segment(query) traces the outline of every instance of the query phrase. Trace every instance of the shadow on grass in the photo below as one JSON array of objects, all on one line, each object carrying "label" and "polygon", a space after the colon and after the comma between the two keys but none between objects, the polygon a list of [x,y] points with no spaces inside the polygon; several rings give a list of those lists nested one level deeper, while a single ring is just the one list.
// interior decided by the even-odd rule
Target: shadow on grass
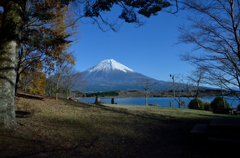
[{"label": "shadow on grass", "polygon": [[[76,130],[76,126],[80,130],[85,130],[85,133],[89,133],[94,132],[89,126],[83,125],[80,129],[78,121],[71,121],[70,123],[68,119],[59,120],[55,118],[55,120],[45,117],[45,120],[41,120],[45,126],[42,125],[38,127],[40,133],[37,134],[41,137],[31,137],[31,135],[22,135],[24,136],[15,135],[13,130],[12,132],[0,133],[0,145],[5,138],[7,139],[8,145],[11,141],[11,148],[7,149],[9,153],[1,153],[1,145],[0,147],[0,158],[2,154],[9,155],[14,155],[12,156],[2,156],[7,158],[30,157],[48,157],[50,153],[55,157],[69,157],[72,151],[79,150],[75,153],[77,153],[79,157],[85,157],[86,155],[80,149],[84,148],[88,149],[93,147],[95,142],[100,138],[96,137],[91,137],[87,136],[86,138],[80,135],[81,138],[75,136],[70,134],[71,135],[65,134],[64,136],[66,137],[58,136],[56,139],[55,136],[49,137],[49,139],[42,139],[44,135],[47,135],[46,131],[48,130],[51,125],[48,121],[53,121],[55,126],[59,127],[57,131],[58,133],[60,129],[60,131],[65,132],[64,130]],[[58,145],[67,143],[67,138],[73,138],[75,142],[72,146],[68,147],[64,145]],[[67,154],[62,156],[60,153]],[[63,131],[62,127],[66,127]],[[30,131],[31,134],[35,129],[32,131]],[[32,126],[31,128],[37,128]],[[43,134],[41,131],[45,131]],[[15,149],[10,150],[14,147]],[[54,141],[51,139],[55,139]]]},{"label": "shadow on grass", "polygon": [[[41,149],[37,151],[36,150],[34,147],[38,146],[42,146],[46,145],[46,142],[42,142],[29,139],[25,139],[16,137],[12,137],[6,136],[7,137],[15,139],[19,139],[23,141],[26,141],[34,143],[35,144],[31,147],[32,151],[25,152],[17,155],[15,156],[8,156],[4,158],[11,158],[28,157],[46,157],[50,156],[47,154],[51,154],[57,157],[68,157],[71,155],[68,153],[73,153],[71,152],[80,148],[91,148],[96,140],[95,140],[89,144],[86,145],[78,144],[74,146],[66,148],[57,146],[51,146],[51,149],[45,149],[41,150]],[[76,156],[85,157],[87,156],[82,152],[77,151],[78,155],[73,154]],[[65,156],[63,155],[64,153],[65,155]]]},{"label": "shadow on grass", "polygon": [[17,94],[17,96],[22,98],[31,99],[36,100],[34,99],[39,100],[43,100],[43,98],[35,96],[28,95],[22,94]]},{"label": "shadow on grass", "polygon": [[198,114],[199,116],[208,117],[218,118],[229,117],[236,117],[232,115],[226,115],[228,114],[224,115],[208,115],[202,114]]},{"label": "shadow on grass", "polygon": [[[104,105],[98,105],[85,103],[81,103],[77,102],[67,101],[67,105],[70,105],[75,107],[88,108],[98,108],[102,110],[111,111],[109,112],[119,113],[127,115],[130,115],[145,119],[149,119],[157,121],[160,121],[164,123],[171,124],[183,122],[190,123],[192,122],[193,124],[196,123],[209,123],[211,119],[214,116],[210,115],[196,114],[196,116],[201,116],[201,118],[197,117],[194,119],[185,119],[181,117],[179,117],[163,114],[156,114],[149,112],[133,110],[129,110],[124,108],[113,107],[109,107]],[[220,117],[222,116],[217,116],[216,114],[216,117]],[[205,115],[206,117],[206,118],[204,117]],[[177,108],[176,110],[178,110]]]},{"label": "shadow on grass", "polygon": [[[75,107],[88,108],[98,108],[102,110],[108,111],[116,113],[119,113],[127,115],[131,115],[139,117],[146,119],[146,118],[160,121],[165,120],[167,120],[165,116],[165,115],[158,114],[154,114],[146,112],[140,111],[130,111],[126,109],[120,108],[109,107],[104,105],[97,105],[85,103],[81,103],[77,102],[67,101],[67,105],[70,105]],[[172,118],[173,120],[173,117]]]},{"label": "shadow on grass", "polygon": [[15,111],[17,119],[18,118],[23,118],[30,117],[32,113],[27,111]]},{"label": "shadow on grass", "polygon": [[[40,119],[42,127],[37,124],[31,125],[31,128],[44,128],[43,133],[38,133],[44,135],[54,129],[57,135],[53,135],[54,142],[44,138],[37,137],[37,140],[33,139],[29,136],[27,137],[23,135],[23,139],[17,136],[1,135],[2,136],[20,140],[20,142],[25,141],[32,143],[32,149],[23,148],[24,152],[12,157],[50,157],[52,156],[59,157],[134,157],[141,158],[152,157],[221,157],[220,151],[225,154],[220,145],[219,152],[216,153],[207,142],[192,144],[189,132],[194,124],[199,122],[208,121],[211,115],[202,115],[202,119],[198,117],[192,120],[184,119],[162,114],[155,114],[150,112],[138,111],[134,111],[121,108],[110,107],[102,105],[96,105],[71,101],[66,100],[66,105],[81,108],[86,108],[85,111],[90,113],[90,114],[85,123],[83,118],[79,123],[79,119],[73,120],[67,117],[63,118],[53,117],[52,116],[41,118]],[[59,147],[59,142],[64,144],[68,137],[73,139],[71,146]],[[91,112],[96,112],[94,116],[98,116],[98,110],[104,112],[95,122],[91,116]],[[126,129],[130,127],[132,128],[132,133],[126,134],[121,136],[122,127]],[[112,113],[111,115],[105,115],[104,111],[108,114],[108,111]],[[138,133],[142,133],[142,136],[134,136]],[[122,117],[124,121],[118,120]],[[58,135],[62,132],[65,135]],[[40,148],[33,149],[35,146]],[[92,107],[94,111],[90,111]],[[124,114],[122,115],[114,115],[116,114]],[[133,117],[125,117],[127,116],[135,116]],[[203,118],[208,117],[208,119]]]}]

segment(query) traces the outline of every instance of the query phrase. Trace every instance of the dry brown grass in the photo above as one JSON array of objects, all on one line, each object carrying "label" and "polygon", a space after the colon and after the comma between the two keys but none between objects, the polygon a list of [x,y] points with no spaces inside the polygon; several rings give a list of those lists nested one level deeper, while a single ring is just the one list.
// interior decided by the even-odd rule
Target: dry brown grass
[{"label": "dry brown grass", "polygon": [[[181,110],[177,109],[149,107],[145,109],[131,106],[120,106],[116,107],[104,106],[97,106],[92,104],[78,103],[73,101],[63,100],[57,100],[43,96],[32,95],[20,92],[20,96],[15,98],[16,106],[16,111],[25,112],[29,112],[30,115],[23,114],[18,116],[17,121],[19,125],[15,131],[11,131],[0,132],[0,157],[145,157],[214,157],[221,156],[226,153],[216,153],[210,148],[208,144],[195,144],[189,132],[195,123],[208,123],[212,117],[220,117],[220,115],[214,115],[210,113],[194,113],[194,111]],[[188,119],[187,115],[192,118]]]}]

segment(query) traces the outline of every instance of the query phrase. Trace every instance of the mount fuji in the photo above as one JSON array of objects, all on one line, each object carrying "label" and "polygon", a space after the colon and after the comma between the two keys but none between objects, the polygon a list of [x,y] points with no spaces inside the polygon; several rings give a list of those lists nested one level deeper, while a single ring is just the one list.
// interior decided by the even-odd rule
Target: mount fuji
[{"label": "mount fuji", "polygon": [[141,88],[140,87],[136,85],[137,79],[142,78],[146,78],[152,80],[150,81],[161,83],[156,87],[163,89],[168,86],[169,86],[169,82],[159,81],[136,72],[120,63],[112,59],[108,59],[101,62],[95,66],[82,72],[83,77],[87,82],[85,87],[85,91],[88,92],[110,91],[119,90],[141,90]]}]

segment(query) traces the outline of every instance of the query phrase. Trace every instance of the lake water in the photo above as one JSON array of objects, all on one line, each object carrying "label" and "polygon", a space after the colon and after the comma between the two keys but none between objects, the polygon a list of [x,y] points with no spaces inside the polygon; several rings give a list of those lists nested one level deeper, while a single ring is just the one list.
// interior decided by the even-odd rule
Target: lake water
[{"label": "lake water", "polygon": [[[161,106],[162,107],[170,107],[170,102],[172,103],[172,107],[174,107],[174,100],[173,98],[163,97],[149,97],[148,100],[148,104],[157,104]],[[119,104],[130,105],[145,105],[145,98],[114,98],[115,103]],[[230,106],[230,107],[235,108],[240,103],[239,100],[238,101],[236,97],[225,97],[227,100]],[[95,99],[93,98],[83,98],[78,100],[81,102],[85,102],[94,103],[95,101]],[[205,97],[199,98],[200,99],[204,102],[210,102],[216,97],[209,96]],[[100,101],[105,103],[107,104],[111,104],[111,98],[100,98]],[[190,101],[187,97],[183,97],[181,101],[185,101],[187,105]],[[175,103],[175,107],[178,107],[178,104],[176,100]],[[184,108],[183,106],[182,108]]]}]

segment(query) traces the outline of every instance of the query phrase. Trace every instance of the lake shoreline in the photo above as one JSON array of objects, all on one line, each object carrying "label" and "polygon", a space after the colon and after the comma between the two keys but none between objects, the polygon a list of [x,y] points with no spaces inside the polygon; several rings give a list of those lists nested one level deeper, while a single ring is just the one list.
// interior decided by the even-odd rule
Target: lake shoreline
[{"label": "lake shoreline", "polygon": [[[107,99],[112,98],[145,98],[144,96],[140,97],[141,96],[137,97],[124,97],[112,96],[109,96],[105,97],[98,97],[101,98]],[[151,96],[149,97],[146,98],[173,98],[174,97],[164,96]],[[97,97],[76,97],[78,98],[74,98],[77,99],[94,99]],[[197,98],[210,97],[216,97],[221,95],[214,95],[212,96],[200,96]],[[233,95],[224,95],[224,97],[236,97]],[[191,96],[184,96],[184,98],[194,98]],[[176,98],[178,98],[177,96]]]},{"label": "lake shoreline", "polygon": [[[178,109],[179,105],[178,103],[175,99],[175,106],[174,105],[174,98],[166,97],[148,97],[148,105],[151,104],[157,104],[161,106],[162,107],[170,107],[170,103],[172,107],[177,107]],[[114,103],[125,105],[145,105],[145,97],[137,97],[133,98],[114,98]],[[236,99],[236,97],[225,97],[227,100],[230,106],[230,107],[235,108],[238,104],[239,106],[239,100]],[[211,103],[215,97],[216,96],[206,96],[204,97],[199,97],[203,102],[207,102]],[[95,102],[95,98],[80,98],[82,99],[77,99],[81,102],[93,103]],[[111,97],[107,98],[106,97],[102,98],[100,96],[100,102],[106,103],[107,104],[111,104]],[[183,100],[186,104],[188,109],[188,105],[192,98],[184,97],[181,99],[181,103]],[[185,106],[181,106],[181,108],[185,108]]]}]

